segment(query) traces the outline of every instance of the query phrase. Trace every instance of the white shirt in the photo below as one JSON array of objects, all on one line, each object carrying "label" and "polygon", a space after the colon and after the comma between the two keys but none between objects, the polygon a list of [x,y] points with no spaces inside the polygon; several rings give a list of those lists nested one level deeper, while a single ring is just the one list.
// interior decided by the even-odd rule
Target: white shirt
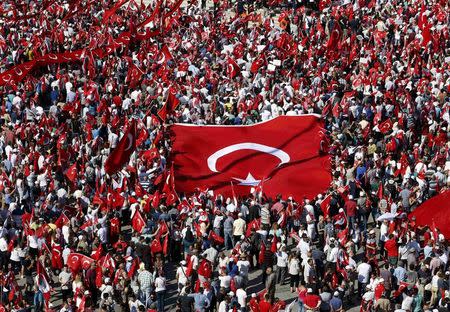
[{"label": "white shirt", "polygon": [[306,259],[307,258],[307,254],[310,250],[310,248],[309,243],[306,242],[302,239],[301,239],[298,244],[297,247],[300,251],[302,259]]},{"label": "white shirt", "polygon": [[286,252],[282,251],[276,253],[277,261],[277,267],[287,267],[288,260],[288,256]]},{"label": "white shirt", "polygon": [[176,274],[178,277],[178,283],[184,285],[186,285],[187,280],[186,273],[186,267],[178,267]]},{"label": "white shirt", "polygon": [[248,276],[248,274],[250,266],[250,262],[247,260],[239,260],[237,263],[238,268],[241,276]]},{"label": "white shirt", "polygon": [[300,272],[299,260],[295,258],[289,261],[288,268],[288,273],[292,275],[298,275]]},{"label": "white shirt", "polygon": [[244,289],[240,288],[236,290],[236,295],[238,302],[241,307],[245,307],[246,306],[246,302],[247,294]]},{"label": "white shirt", "polygon": [[327,261],[330,262],[335,263],[337,262],[338,252],[339,251],[337,247],[335,247],[331,249],[327,255]]},{"label": "white shirt", "polygon": [[358,276],[358,281],[362,283],[368,283],[371,271],[371,267],[368,263],[364,263],[364,262],[360,264],[359,264],[357,268]]},{"label": "white shirt", "polygon": [[2,252],[6,252],[8,247],[8,245],[4,237],[1,237],[0,240],[0,251]]},{"label": "white shirt", "polygon": [[227,304],[225,300],[222,300],[219,305],[218,310],[218,312],[227,312],[227,308],[226,310]]},{"label": "white shirt", "polygon": [[35,235],[32,235],[28,236],[28,243],[30,248],[32,248],[37,249],[38,247],[38,240],[36,236]]},{"label": "white shirt", "polygon": [[233,235],[237,236],[241,236],[244,235],[245,227],[246,227],[246,223],[243,219],[239,218],[235,220],[233,224]]},{"label": "white shirt", "polygon": [[155,290],[156,292],[161,291],[165,291],[166,289],[166,279],[163,277],[157,277],[155,280]]},{"label": "white shirt", "polygon": [[15,248],[11,251],[10,260],[15,262],[19,262],[20,260],[19,253],[21,249],[17,247]]},{"label": "white shirt", "polygon": [[220,287],[226,288],[226,289],[230,287],[231,277],[227,275],[223,276],[219,276],[220,283]]},{"label": "white shirt", "polygon": [[213,227],[219,229],[220,229],[221,225],[221,223],[224,218],[222,215],[216,215],[213,222]]}]

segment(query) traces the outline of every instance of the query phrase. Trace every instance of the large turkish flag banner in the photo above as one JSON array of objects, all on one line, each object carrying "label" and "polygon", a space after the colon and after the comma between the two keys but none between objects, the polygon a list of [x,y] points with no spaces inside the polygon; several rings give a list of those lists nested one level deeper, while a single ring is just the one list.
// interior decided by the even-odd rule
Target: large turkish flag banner
[{"label": "large turkish flag banner", "polygon": [[198,188],[207,188],[223,195],[230,196],[232,186],[237,195],[248,195],[252,187],[262,188],[263,193],[273,198],[279,193],[284,197],[293,196],[297,201],[306,197],[311,198],[328,188],[331,181],[329,156],[320,153],[320,144],[324,137],[321,119],[316,115],[305,115],[303,116],[280,116],[272,120],[249,126],[199,126],[183,124],[176,124],[171,127],[171,138],[173,143],[171,157],[174,165],[175,179],[175,187],[177,191],[189,193],[194,191]]}]

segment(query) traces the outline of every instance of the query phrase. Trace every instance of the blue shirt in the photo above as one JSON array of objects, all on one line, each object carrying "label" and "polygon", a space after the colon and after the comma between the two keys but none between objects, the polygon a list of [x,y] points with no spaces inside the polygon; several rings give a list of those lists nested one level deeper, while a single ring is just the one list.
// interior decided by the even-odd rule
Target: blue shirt
[{"label": "blue shirt", "polygon": [[401,267],[397,267],[396,269],[395,267],[394,274],[392,274],[396,277],[397,281],[397,283],[402,282],[400,281],[405,281],[406,270],[405,269]]},{"label": "blue shirt", "polygon": [[204,312],[209,306],[210,304],[210,302],[207,296],[202,293],[197,293],[188,295],[194,298],[194,306],[196,311]]},{"label": "blue shirt", "polygon": [[340,298],[333,296],[333,297],[330,301],[329,303],[332,309],[333,310],[335,311],[341,309],[342,307],[342,300]]}]

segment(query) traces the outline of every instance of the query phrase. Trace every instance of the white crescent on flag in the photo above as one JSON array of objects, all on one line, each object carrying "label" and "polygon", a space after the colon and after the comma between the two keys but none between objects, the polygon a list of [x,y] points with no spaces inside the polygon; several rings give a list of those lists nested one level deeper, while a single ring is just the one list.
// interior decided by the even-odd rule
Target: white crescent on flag
[{"label": "white crescent on flag", "polygon": [[216,167],[218,159],[233,152],[240,150],[253,150],[265,153],[270,154],[276,157],[280,160],[279,166],[286,163],[290,162],[290,156],[285,152],[279,149],[265,145],[251,142],[244,142],[246,143],[241,143],[230,145],[217,151],[208,157],[207,161],[208,167],[211,171],[216,173],[219,172]]}]

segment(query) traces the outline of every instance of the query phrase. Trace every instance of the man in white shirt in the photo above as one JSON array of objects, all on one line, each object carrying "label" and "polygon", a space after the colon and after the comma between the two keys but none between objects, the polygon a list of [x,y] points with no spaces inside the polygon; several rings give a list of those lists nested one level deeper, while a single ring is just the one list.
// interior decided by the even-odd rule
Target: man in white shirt
[{"label": "man in white shirt", "polygon": [[287,269],[288,259],[288,255],[286,252],[286,246],[282,245],[280,249],[276,254],[277,262],[277,282],[281,285],[285,284],[284,283],[285,278]]},{"label": "man in white shirt", "polygon": [[202,256],[206,258],[210,263],[215,264],[217,259],[218,251],[212,246],[209,247],[209,248],[205,250],[202,254]]},{"label": "man in white shirt", "polygon": [[359,293],[361,297],[366,287],[366,286],[369,282],[370,275],[371,271],[371,267],[368,263],[364,262],[363,262],[358,265],[357,270],[358,275],[358,279]]},{"label": "man in white shirt", "polygon": [[184,260],[183,259],[180,263],[180,268],[179,266],[176,272],[176,277],[178,284],[178,291],[181,292],[181,291],[188,281],[186,273],[187,268],[186,265],[186,261]]},{"label": "man in white shirt", "polygon": [[310,247],[308,239],[306,236],[306,234],[305,233],[299,241],[296,248],[300,250],[302,260],[305,260],[307,257],[308,252],[311,250]]},{"label": "man in white shirt", "polygon": [[60,273],[58,277],[58,279],[61,285],[61,290],[63,302],[65,302],[69,296],[70,292],[72,278],[72,274],[71,273],[67,271],[67,265],[65,265]]},{"label": "man in white shirt", "polygon": [[242,288],[238,288],[236,291],[236,294],[237,300],[241,308],[244,307],[246,307],[246,301],[247,295],[246,291]]},{"label": "man in white shirt", "polygon": [[247,284],[248,280],[248,275],[250,266],[250,262],[247,259],[247,255],[245,254],[241,254],[240,258],[237,263],[238,268],[239,270],[239,274],[243,279],[243,286],[244,288]]},{"label": "man in white shirt", "polygon": [[245,234],[246,227],[246,223],[242,218],[242,213],[240,213],[239,212],[238,217],[233,223],[233,231],[234,241],[236,242],[240,240],[241,236]]}]

